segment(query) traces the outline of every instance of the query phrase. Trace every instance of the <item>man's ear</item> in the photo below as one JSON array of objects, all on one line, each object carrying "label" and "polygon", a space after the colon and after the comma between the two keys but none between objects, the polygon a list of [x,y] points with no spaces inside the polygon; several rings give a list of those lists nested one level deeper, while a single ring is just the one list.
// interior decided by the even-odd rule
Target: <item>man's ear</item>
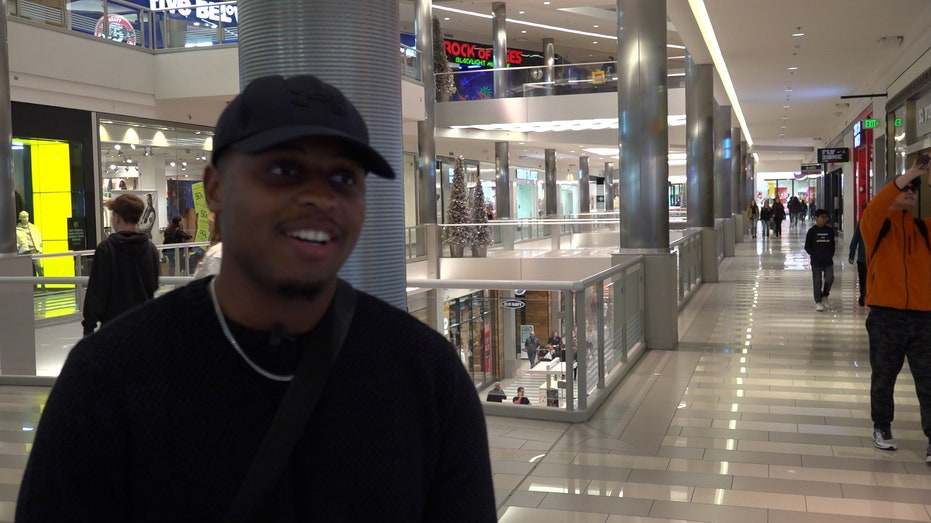
[{"label": "man's ear", "polygon": [[203,177],[204,188],[208,206],[211,211],[215,213],[220,213],[222,206],[222,202],[220,186],[221,179],[221,174],[218,168],[212,164],[208,164],[205,169]]}]

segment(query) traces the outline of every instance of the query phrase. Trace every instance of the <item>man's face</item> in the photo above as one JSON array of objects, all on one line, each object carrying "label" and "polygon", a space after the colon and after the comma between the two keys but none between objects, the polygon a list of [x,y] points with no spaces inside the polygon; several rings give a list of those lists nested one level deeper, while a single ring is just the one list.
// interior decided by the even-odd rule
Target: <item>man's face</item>
[{"label": "man's face", "polygon": [[254,155],[242,154],[232,149],[223,153],[217,167],[209,166],[204,175],[210,209],[220,216],[224,252],[222,278],[232,280],[230,288],[249,286],[261,291],[277,293],[283,296],[313,298],[325,285],[334,283],[338,271],[351,253],[361,232],[365,211],[365,169],[352,158],[345,145],[329,140],[305,139],[288,143],[266,152]]},{"label": "man's face", "polygon": [[892,205],[891,208],[897,210],[904,210],[913,208],[917,201],[918,193],[917,195],[918,188],[910,185],[904,188],[897,196]]}]

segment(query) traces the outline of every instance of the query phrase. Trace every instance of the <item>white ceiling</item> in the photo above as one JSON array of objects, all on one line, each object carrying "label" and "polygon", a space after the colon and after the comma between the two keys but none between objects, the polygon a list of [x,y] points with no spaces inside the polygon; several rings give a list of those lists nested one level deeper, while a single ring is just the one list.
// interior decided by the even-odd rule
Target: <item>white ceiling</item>
[{"label": "white ceiling", "polygon": [[[703,0],[708,13],[760,161],[757,171],[797,169],[800,163],[814,160],[814,150],[827,144],[846,129],[872,101],[876,117],[883,118],[886,98],[861,98],[841,100],[841,96],[885,93],[891,82],[915,59],[928,51],[928,35],[931,12],[930,0]],[[507,18],[610,35],[616,34],[616,4],[585,0],[531,0],[506,1]],[[540,48],[543,38],[555,38],[556,52],[576,63],[605,60],[616,53],[616,40],[535,28],[508,22],[508,46],[529,49]],[[443,11],[445,6],[472,12],[490,14],[493,2],[472,0],[434,0],[434,10],[448,38],[491,43],[491,20]],[[667,0],[670,43],[684,43],[697,63],[712,63],[687,0]],[[577,159],[580,145],[604,146],[609,144],[536,142],[532,145],[511,145],[511,165],[542,158],[543,147],[557,147],[559,164]],[[474,158],[494,160],[494,144],[443,140],[437,141],[437,154],[445,154],[448,149]],[[401,0],[401,30],[413,31],[413,2]],[[683,144],[684,128],[671,128],[670,145]],[[901,46],[884,47],[879,44],[881,37],[904,37]],[[719,103],[729,103],[718,83],[715,91]],[[609,159],[592,156],[592,164]],[[804,37],[792,37],[793,32],[804,32]],[[798,66],[798,71],[788,71],[789,66]],[[670,62],[670,69],[682,65]]]}]

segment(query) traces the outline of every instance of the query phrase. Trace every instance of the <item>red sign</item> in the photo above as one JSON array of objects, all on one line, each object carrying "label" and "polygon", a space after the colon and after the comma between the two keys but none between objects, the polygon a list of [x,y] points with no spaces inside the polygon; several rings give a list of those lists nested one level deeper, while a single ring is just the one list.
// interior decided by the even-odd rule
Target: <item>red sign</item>
[{"label": "red sign", "polygon": [[[476,65],[489,68],[494,67],[493,58],[493,48],[474,43],[450,40],[444,40],[446,53],[451,60],[456,63]],[[507,49],[507,59],[508,65],[519,66],[523,63],[523,51],[515,49]]]},{"label": "red sign", "polygon": [[107,29],[104,28],[104,19],[102,16],[96,23],[94,34],[96,37],[107,38],[117,42],[122,42],[131,45],[136,45],[136,36],[135,31],[131,23],[124,17],[116,14],[112,14],[107,16]]}]

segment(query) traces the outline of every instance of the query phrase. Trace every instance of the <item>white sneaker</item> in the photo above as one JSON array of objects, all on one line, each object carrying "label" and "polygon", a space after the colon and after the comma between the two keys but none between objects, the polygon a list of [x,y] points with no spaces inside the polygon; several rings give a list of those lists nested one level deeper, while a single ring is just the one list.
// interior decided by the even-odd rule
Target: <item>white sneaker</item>
[{"label": "white sneaker", "polygon": [[890,430],[883,431],[881,428],[874,428],[873,435],[874,445],[877,449],[894,451],[897,450],[897,445],[892,435]]},{"label": "white sneaker", "polygon": [[815,310],[820,312],[825,311],[825,305],[821,302],[816,302],[815,305]]}]

